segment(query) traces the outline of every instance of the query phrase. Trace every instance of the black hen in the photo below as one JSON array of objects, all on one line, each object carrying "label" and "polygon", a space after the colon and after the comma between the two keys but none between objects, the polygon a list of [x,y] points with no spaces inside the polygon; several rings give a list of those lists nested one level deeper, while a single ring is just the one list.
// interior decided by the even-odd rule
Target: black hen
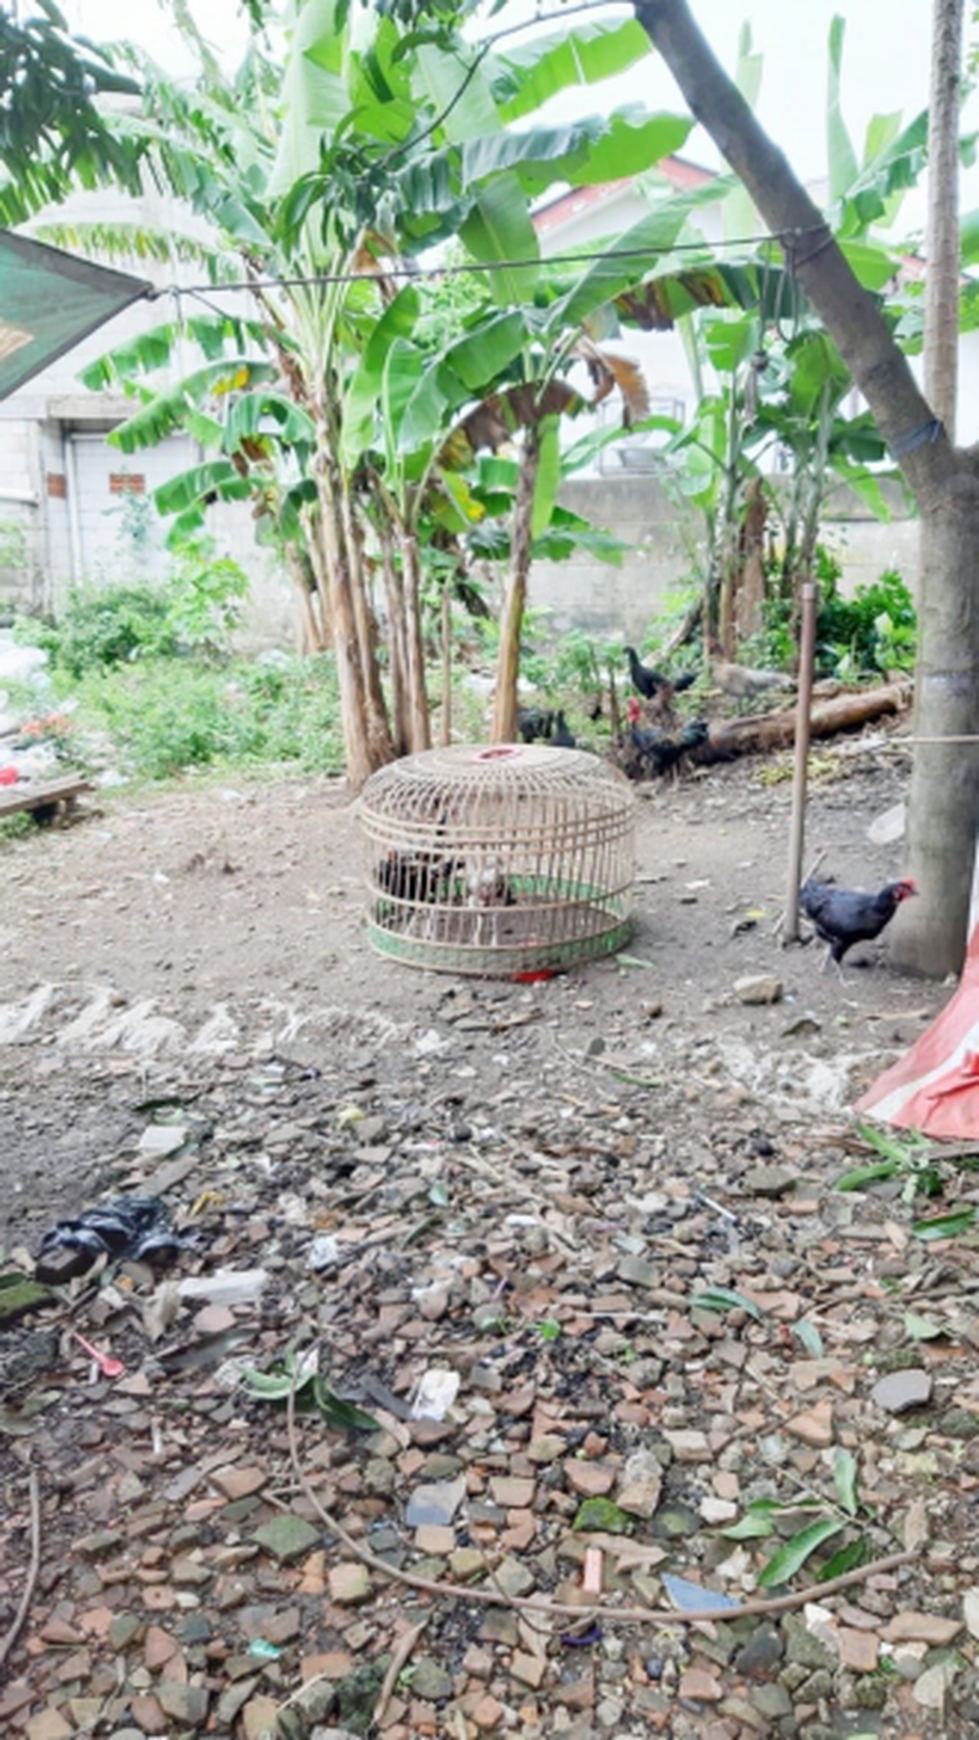
[{"label": "black hen", "polygon": [[697,680],[695,674],[690,672],[681,673],[676,679],[641,663],[633,647],[627,645],[623,650],[628,660],[631,679],[636,690],[648,700],[654,699],[663,689],[677,694],[687,689]]},{"label": "black hen", "polygon": [[517,712],[517,727],[519,736],[523,742],[530,743],[537,740],[550,741],[556,715],[550,711],[544,711],[538,708],[519,706]]},{"label": "black hen", "polygon": [[666,732],[658,729],[630,724],[628,740],[639,766],[640,773],[661,775],[676,767],[686,752],[708,741],[709,729],[704,720],[693,720],[676,732]]},{"label": "black hen", "polygon": [[844,889],[811,877],[801,887],[799,898],[801,908],[812,921],[817,935],[828,947],[822,970],[831,958],[842,973],[841,963],[848,950],[858,942],[874,940],[892,919],[897,908],[904,900],[918,893],[914,880],[906,879],[888,883],[876,894]]},{"label": "black hen", "polygon": [[567,724],[564,709],[559,709],[556,713],[548,740],[552,746],[567,748],[575,748],[576,740]]}]

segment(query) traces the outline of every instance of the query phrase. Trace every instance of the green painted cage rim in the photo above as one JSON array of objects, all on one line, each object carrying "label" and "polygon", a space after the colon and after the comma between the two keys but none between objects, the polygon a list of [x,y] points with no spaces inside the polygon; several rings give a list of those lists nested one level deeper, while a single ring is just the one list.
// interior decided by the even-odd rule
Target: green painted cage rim
[{"label": "green painted cage rim", "polygon": [[390,931],[370,918],[367,923],[368,941],[376,953],[397,963],[444,973],[490,977],[508,977],[517,972],[569,968],[616,953],[630,940],[634,926],[633,918],[626,916],[614,924],[583,938],[530,946],[525,943],[492,946],[441,942],[407,936]]}]

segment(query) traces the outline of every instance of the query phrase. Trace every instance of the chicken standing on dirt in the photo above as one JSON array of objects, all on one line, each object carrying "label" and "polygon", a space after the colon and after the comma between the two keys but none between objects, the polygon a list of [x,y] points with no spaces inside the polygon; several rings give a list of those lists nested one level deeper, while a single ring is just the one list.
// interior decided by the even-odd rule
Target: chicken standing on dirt
[{"label": "chicken standing on dirt", "polygon": [[848,950],[858,942],[874,940],[892,919],[899,904],[918,893],[914,880],[904,879],[888,883],[876,894],[844,889],[810,877],[802,885],[799,898],[802,910],[813,922],[817,936],[829,945],[822,966],[823,972],[832,957],[842,979],[842,961]]}]

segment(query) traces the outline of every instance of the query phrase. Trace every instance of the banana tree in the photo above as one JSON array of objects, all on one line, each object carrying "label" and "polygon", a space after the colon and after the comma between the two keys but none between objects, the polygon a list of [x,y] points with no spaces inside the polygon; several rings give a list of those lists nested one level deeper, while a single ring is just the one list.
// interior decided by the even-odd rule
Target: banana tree
[{"label": "banana tree", "polygon": [[4,90],[0,103],[0,225],[18,225],[48,203],[63,198],[75,183],[89,188],[110,183],[134,193],[139,190],[139,153],[98,106],[101,95],[138,94],[139,83],[115,67],[111,52],[80,38],[73,41],[66,19],[53,0],[34,0],[34,10],[19,18],[17,7],[0,6],[0,62]]},{"label": "banana tree", "polygon": [[[418,613],[418,539],[432,489],[448,495],[437,457],[448,429],[430,433],[427,452],[401,438],[406,334],[396,326],[409,304],[396,290],[404,256],[458,233],[500,305],[529,301],[540,272],[528,198],[554,179],[585,181],[644,167],[681,143],[691,123],[682,118],[629,114],[557,128],[508,128],[565,83],[608,76],[648,52],[648,38],[632,21],[590,21],[579,31],[492,54],[474,50],[457,32],[468,5],[428,8],[350,7],[341,0],[310,0],[295,8],[284,81],[256,47],[235,83],[178,89],[157,76],[149,80],[149,114],[128,124],[161,181],[218,227],[206,266],[217,290],[230,271],[250,284],[251,325],[218,322],[206,339],[222,351],[178,386],[154,397],[115,438],[125,448],[183,427],[207,449],[206,463],[163,495],[167,505],[191,516],[216,497],[249,498],[267,523],[279,526],[296,562],[309,615],[307,576],[314,576],[320,629],[328,624],[337,658],[349,774],[355,785],[392,752],[370,579],[379,543],[390,584],[401,595],[409,741],[426,741]],[[386,427],[356,438],[348,402],[380,380]],[[101,374],[118,378],[162,359],[168,336],[161,331]]]}]

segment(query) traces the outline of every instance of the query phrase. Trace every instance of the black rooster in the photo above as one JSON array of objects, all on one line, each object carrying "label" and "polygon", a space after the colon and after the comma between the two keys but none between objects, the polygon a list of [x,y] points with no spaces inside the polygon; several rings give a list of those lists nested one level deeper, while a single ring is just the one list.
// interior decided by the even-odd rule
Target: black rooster
[{"label": "black rooster", "polygon": [[452,880],[464,867],[457,862],[428,852],[403,853],[392,849],[375,867],[376,883],[393,899],[414,904],[423,904],[452,898]]},{"label": "black rooster", "polygon": [[634,723],[629,726],[627,743],[633,753],[630,760],[637,770],[633,777],[661,775],[677,767],[685,753],[705,743],[710,735],[706,721],[694,719],[677,731],[667,732],[654,727],[642,727]]},{"label": "black rooster", "polygon": [[629,664],[631,679],[636,690],[647,700],[651,700],[664,690],[674,693],[682,692],[692,686],[696,679],[696,674],[691,672],[681,673],[676,679],[641,663],[633,647],[625,646],[624,652]]},{"label": "black rooster", "polygon": [[904,879],[888,883],[876,894],[844,889],[810,877],[801,886],[799,898],[801,909],[813,922],[817,936],[829,946],[821,968],[823,972],[832,958],[842,978],[842,961],[848,950],[858,942],[874,940],[892,919],[899,905],[919,892],[913,880]]}]

